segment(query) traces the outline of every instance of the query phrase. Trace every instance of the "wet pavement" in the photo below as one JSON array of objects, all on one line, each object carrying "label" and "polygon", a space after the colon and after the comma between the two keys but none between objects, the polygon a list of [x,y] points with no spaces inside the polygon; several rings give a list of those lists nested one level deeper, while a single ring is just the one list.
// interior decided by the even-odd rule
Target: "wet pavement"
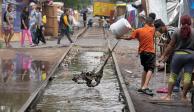
[{"label": "wet pavement", "polygon": [[[21,47],[20,41],[15,41],[11,42],[12,47],[14,48],[36,48],[34,49],[43,48],[49,48],[60,47],[69,46],[70,44],[70,43],[65,35],[61,40],[61,44],[59,45],[58,46],[57,41],[58,37],[51,37],[47,36],[45,37],[46,39],[46,44],[45,44],[41,42],[40,42],[38,46],[34,46],[32,47],[29,45],[29,41],[27,40],[26,39],[24,47]],[[76,33],[77,34],[85,28],[81,28],[79,29],[75,29],[74,31],[74,35],[71,35],[72,40],[75,41],[76,37]],[[2,44],[2,48],[5,48],[5,44],[2,40],[2,43],[0,40],[0,45],[1,43]],[[1,45],[0,46],[1,49]]]},{"label": "wet pavement", "polygon": [[41,99],[39,103],[36,107],[36,110],[43,112],[97,112],[95,111],[102,112],[121,112],[125,105],[123,103],[122,98],[119,97],[120,91],[118,82],[116,78],[115,72],[112,67],[112,65],[111,58],[105,68],[104,72],[103,77],[100,84],[97,86],[93,88],[94,87],[87,87],[85,83],[82,80],[80,85],[71,80],[75,74],[80,74],[84,69],[84,71],[88,71],[92,70],[100,64],[102,63],[102,60],[104,56],[104,52],[94,52],[90,51],[84,52],[77,51],[69,54],[69,55],[64,62],[56,73],[56,77],[50,84],[45,91],[43,98]]},{"label": "wet pavement", "polygon": [[[122,40],[117,48],[115,52],[122,74],[128,87],[128,90],[134,104],[135,108],[137,112],[191,112],[191,106],[190,102],[186,102],[186,103],[180,101],[180,96],[181,92],[175,93],[173,93],[173,100],[170,102],[166,102],[161,100],[160,97],[165,95],[167,94],[157,93],[156,90],[162,87],[167,87],[167,80],[168,76],[167,75],[166,77],[164,72],[155,72],[153,77],[151,80],[150,84],[150,88],[153,89],[155,95],[153,97],[142,94],[137,92],[137,90],[140,86],[142,74],[143,69],[140,62],[140,59],[137,52],[138,46],[138,41],[134,40],[128,41],[124,41]],[[113,45],[116,41],[116,40],[112,38],[112,43]],[[188,94],[188,97],[190,97],[190,94]]]},{"label": "wet pavement", "polygon": [[96,28],[98,29],[93,28],[89,28],[87,32],[82,36],[79,38],[78,39],[77,43],[78,42],[76,45],[83,47],[98,47],[105,46],[107,42],[104,38],[103,29]]},{"label": "wet pavement", "polygon": [[56,62],[63,54],[63,53],[66,49],[67,48],[60,49],[54,48],[56,49],[36,49],[38,50],[30,49],[1,49],[0,52],[0,112],[16,112],[20,109],[30,96],[41,84],[47,78],[48,74],[48,73],[52,67]]},{"label": "wet pavement", "polygon": [[[100,58],[105,52],[100,52],[96,53],[100,47],[106,47],[106,42],[103,37],[102,32],[98,34],[91,32],[95,32],[94,29],[89,29],[92,31],[87,34],[89,36],[78,39],[77,48],[86,47],[95,51],[91,51],[85,52],[76,57],[82,57],[81,59],[77,58],[73,58],[78,54],[79,50],[66,59],[71,61],[65,61],[56,72],[56,77],[51,84],[46,90],[44,94],[43,100],[37,105],[37,109],[38,109],[44,112],[54,112],[52,111],[61,112],[65,111],[70,112],[89,112],[99,110],[99,112],[104,111],[111,112],[115,110],[120,112],[124,105],[119,100],[118,93],[119,95],[120,91],[111,66],[111,61],[106,67],[105,74],[100,85],[94,88],[89,88],[84,84],[78,84],[72,81],[73,74],[77,74],[84,70],[89,70],[96,66],[100,62]],[[17,75],[8,75],[16,70],[16,60],[21,60],[18,58],[23,56],[24,60],[31,60],[30,62],[24,61],[24,63],[31,63],[37,66],[37,70],[41,70],[44,65],[40,63],[49,63],[45,65],[49,65],[48,70],[59,58],[65,49],[66,48],[55,49],[52,48],[48,49],[38,49],[34,50],[24,49],[11,49],[13,50],[4,49],[0,50],[0,54],[1,60],[0,68],[7,66],[1,70],[2,72],[4,69],[6,75],[1,74],[0,79],[0,100],[0,109],[6,112],[16,112],[26,100],[30,95],[33,90],[42,82],[42,75],[30,76],[32,75],[22,75],[22,73],[26,73],[25,70],[18,69]],[[172,103],[166,102],[162,103],[159,97],[165,94],[157,94],[155,90],[161,87],[166,87],[166,79],[163,72],[157,72],[154,76],[151,82],[150,86],[156,94],[153,98],[136,92],[140,85],[141,75],[142,68],[140,62],[139,57],[137,57],[137,51],[138,43],[136,40],[128,41],[124,41],[122,40],[119,45],[116,49],[116,55],[122,74],[127,85],[128,89],[133,101],[137,112],[191,112],[191,108],[190,103],[183,104],[179,99],[179,94],[174,94],[174,98]],[[113,46],[116,40],[111,38],[112,44]],[[153,103],[152,100],[159,100],[159,103]],[[56,46],[55,42],[53,42],[53,46]]]}]

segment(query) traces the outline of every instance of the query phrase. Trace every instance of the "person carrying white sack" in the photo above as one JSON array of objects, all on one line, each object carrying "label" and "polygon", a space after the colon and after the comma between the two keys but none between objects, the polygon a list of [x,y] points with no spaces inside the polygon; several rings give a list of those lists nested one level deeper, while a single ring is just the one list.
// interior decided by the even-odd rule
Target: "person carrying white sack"
[{"label": "person carrying white sack", "polygon": [[137,29],[133,31],[129,37],[130,38],[126,38],[118,37],[118,39],[123,39],[127,40],[136,39],[139,41],[139,45],[138,52],[140,55],[141,65],[142,65],[144,69],[142,77],[141,86],[138,90],[138,92],[141,92],[147,95],[153,96],[154,95],[152,91],[149,87],[149,83],[151,79],[152,75],[154,71],[155,65],[155,54],[154,39],[155,29],[153,25],[153,18],[149,17],[146,18],[146,23],[144,27],[140,28]]}]

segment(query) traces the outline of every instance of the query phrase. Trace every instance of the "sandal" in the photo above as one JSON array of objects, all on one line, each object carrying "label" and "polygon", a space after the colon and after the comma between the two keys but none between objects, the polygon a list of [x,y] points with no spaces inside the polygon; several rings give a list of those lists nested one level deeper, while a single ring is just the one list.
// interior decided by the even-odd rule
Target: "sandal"
[{"label": "sandal", "polygon": [[145,89],[142,89],[142,93],[143,93],[147,95],[153,96],[155,94],[152,92],[153,91],[148,88]]},{"label": "sandal", "polygon": [[[143,92],[143,90],[144,89],[140,88],[136,91],[141,92]],[[152,92],[152,90],[148,88],[145,89],[150,90],[148,91]]]}]

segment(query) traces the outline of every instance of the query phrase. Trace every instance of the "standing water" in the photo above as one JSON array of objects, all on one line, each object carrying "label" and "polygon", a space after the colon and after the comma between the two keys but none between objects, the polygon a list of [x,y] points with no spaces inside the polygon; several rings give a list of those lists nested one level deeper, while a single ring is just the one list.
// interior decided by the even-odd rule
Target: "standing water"
[{"label": "standing water", "polygon": [[82,72],[80,71],[91,71],[101,63],[103,63],[102,58],[104,56],[104,52],[81,52],[83,53],[78,53],[74,54],[74,58],[72,58],[72,54],[66,58],[65,63],[62,63],[62,66],[60,66],[56,74],[55,73],[56,77],[50,84],[46,89],[40,101],[36,106],[36,110],[43,112],[121,112],[125,105],[124,105],[122,101],[118,100],[120,99],[120,89],[116,76],[115,72],[112,66],[111,67],[112,61],[111,63],[110,59],[104,70],[103,77],[100,84],[97,86],[93,88],[94,87],[87,87],[85,83],[78,84],[71,80],[75,74],[78,74]]}]

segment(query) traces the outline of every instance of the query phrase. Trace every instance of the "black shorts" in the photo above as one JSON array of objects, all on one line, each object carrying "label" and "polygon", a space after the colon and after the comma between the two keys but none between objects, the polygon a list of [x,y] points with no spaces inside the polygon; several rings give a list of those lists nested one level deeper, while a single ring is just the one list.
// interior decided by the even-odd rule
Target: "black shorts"
[{"label": "black shorts", "polygon": [[144,68],[145,73],[146,72],[150,71],[154,72],[155,64],[155,54],[153,53],[147,52],[144,52],[140,53],[141,64]]}]

